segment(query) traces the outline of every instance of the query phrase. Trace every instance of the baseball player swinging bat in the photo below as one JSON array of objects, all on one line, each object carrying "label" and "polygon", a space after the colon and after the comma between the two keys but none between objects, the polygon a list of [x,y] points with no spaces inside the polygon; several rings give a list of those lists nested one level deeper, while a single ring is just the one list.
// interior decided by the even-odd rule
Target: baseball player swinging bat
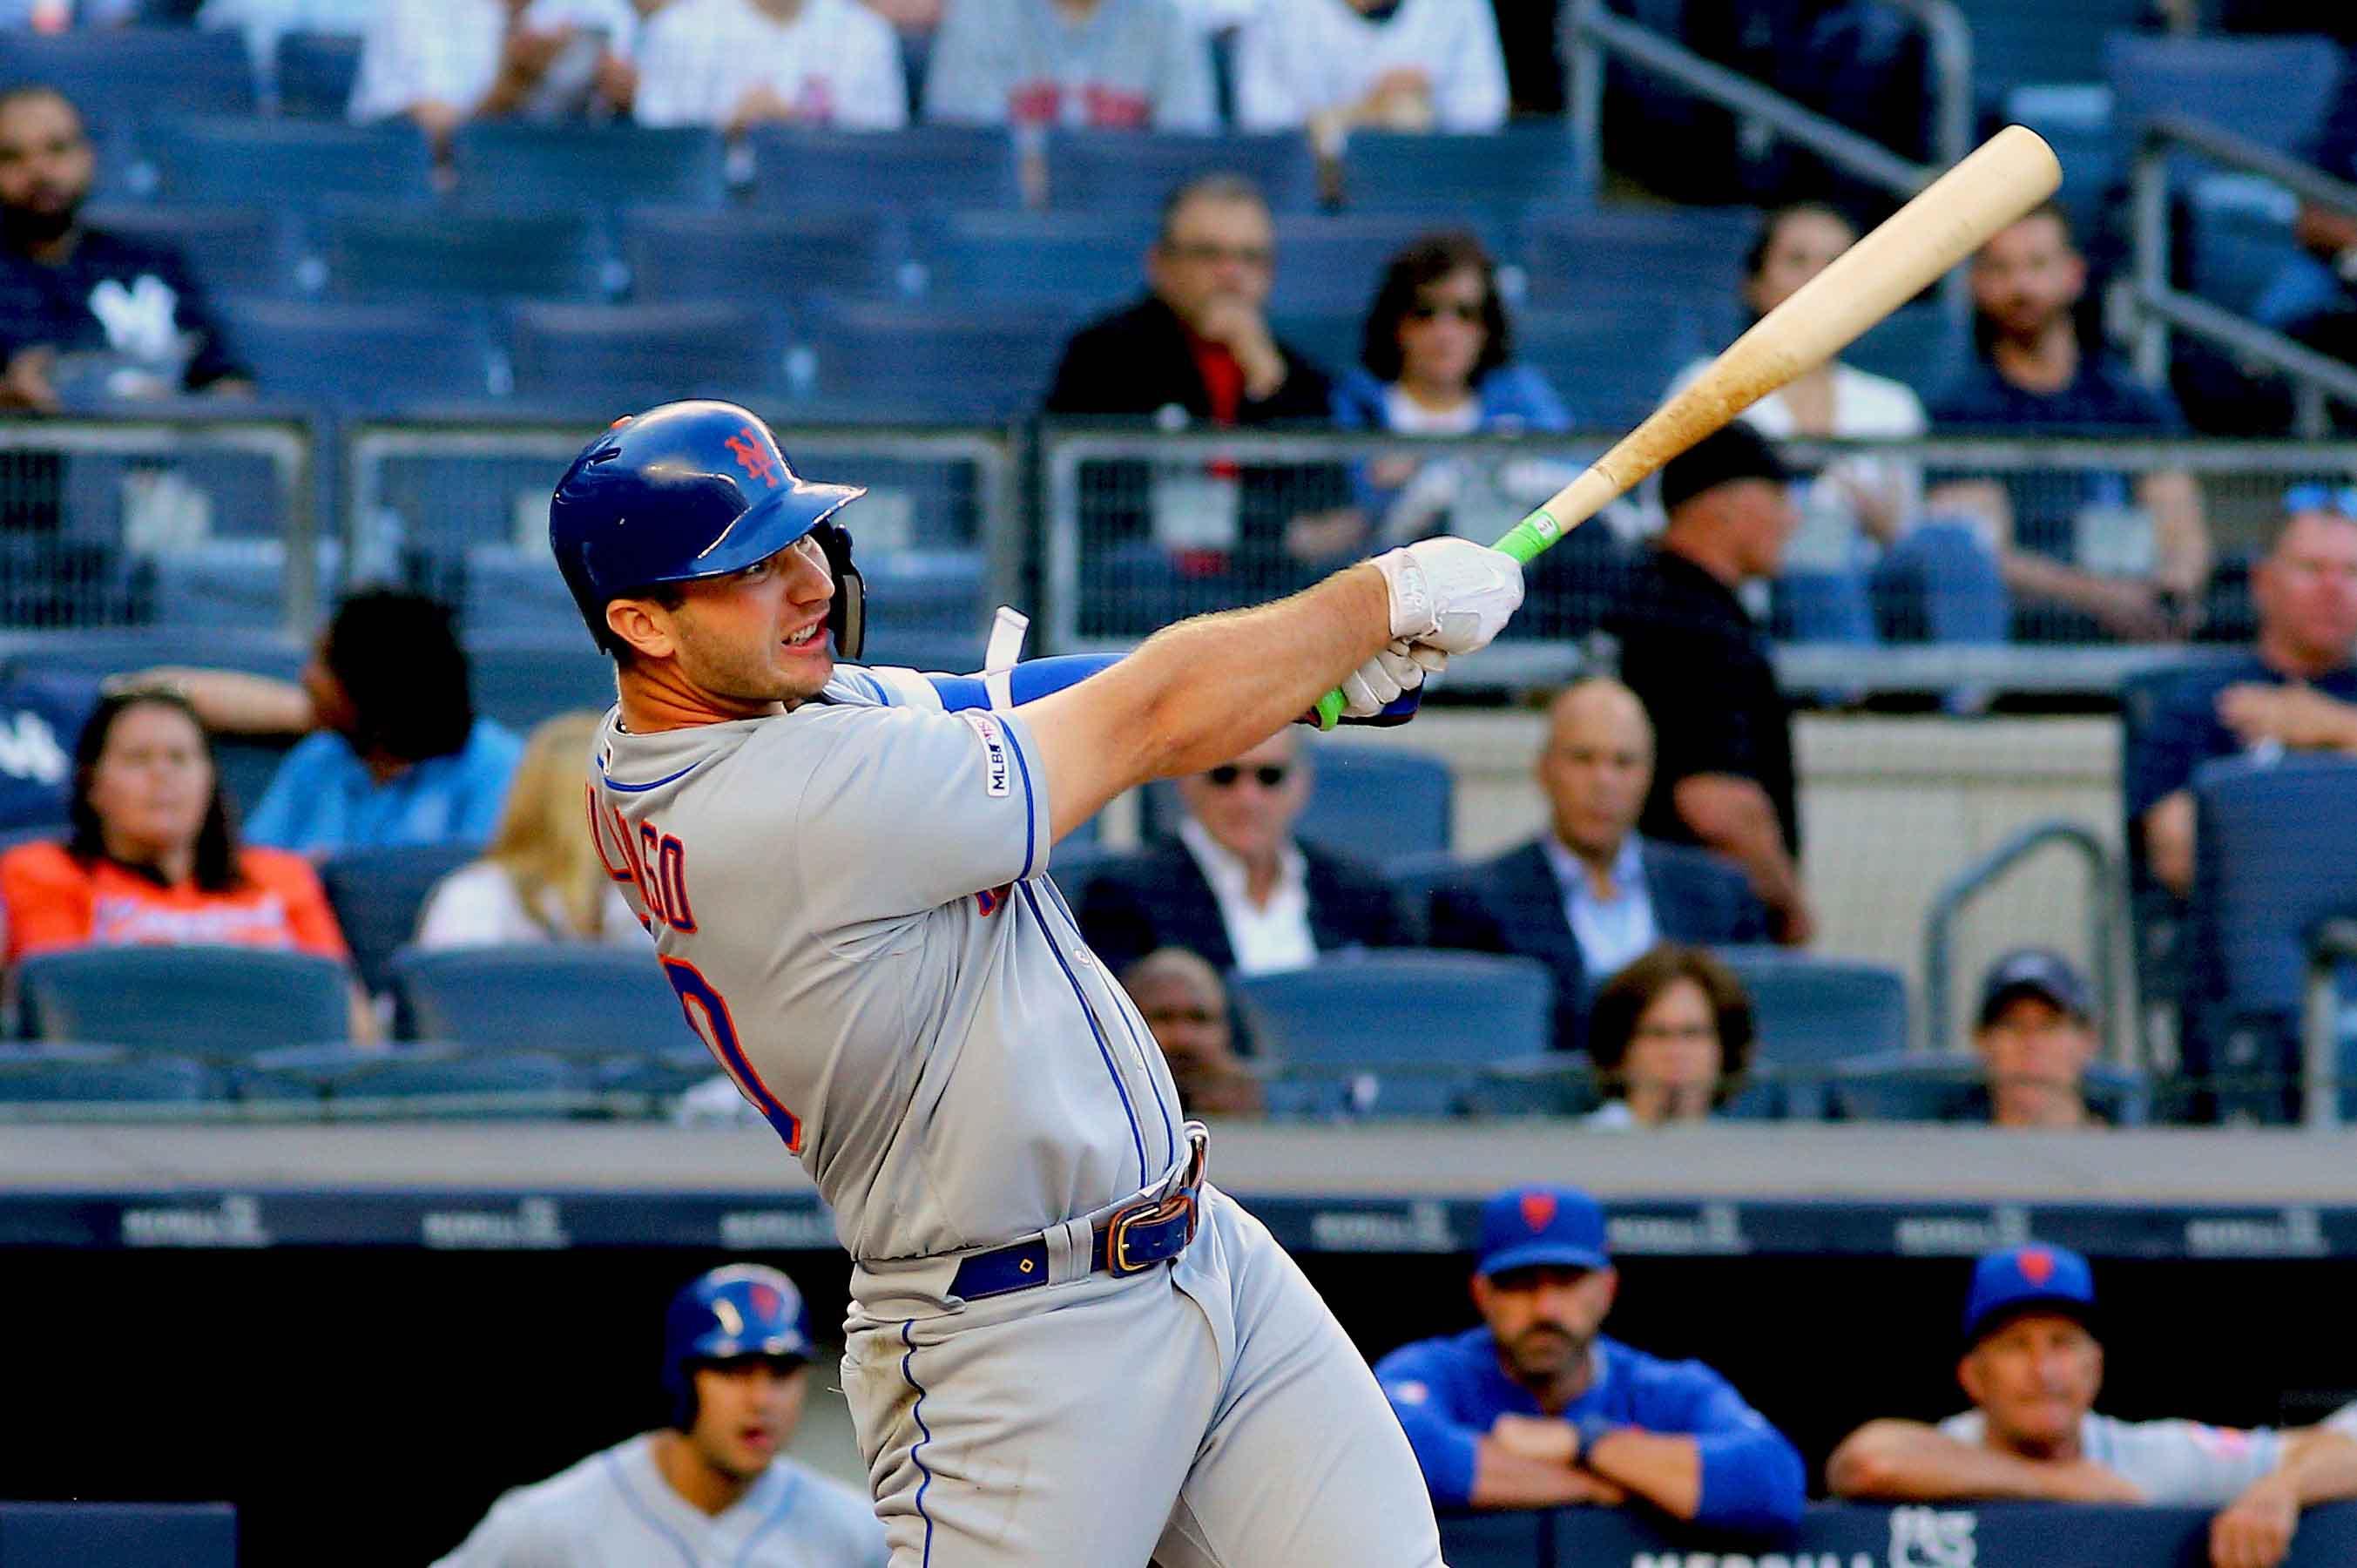
[{"label": "baseball player swinging bat", "polygon": [[[1526,564],[1566,533],[1698,441],[1724,426],[1755,402],[1826,360],[2054,192],[2061,181],[2060,163],[2046,141],[2024,126],[2002,130],[1901,208],[1736,340],[1697,377],[1568,484],[1496,542],[1495,548]],[[1326,693],[1317,704],[1319,728],[1331,729],[1346,703],[1338,689]]]}]

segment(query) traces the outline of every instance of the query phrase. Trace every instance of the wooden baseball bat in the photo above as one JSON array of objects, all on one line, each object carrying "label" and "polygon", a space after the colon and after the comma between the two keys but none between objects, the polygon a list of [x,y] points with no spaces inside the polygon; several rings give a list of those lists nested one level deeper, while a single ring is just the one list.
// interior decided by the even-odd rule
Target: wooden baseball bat
[{"label": "wooden baseball bat", "polygon": [[[1573,480],[1500,539],[1494,547],[1525,564],[1680,453],[1727,424],[1753,403],[1821,364],[2056,191],[2061,181],[2060,163],[2044,139],[2024,126],[2003,129],[1902,207],[1744,333],[1695,378]],[[1318,701],[1319,728],[1331,728],[1344,701],[1337,690]]]}]

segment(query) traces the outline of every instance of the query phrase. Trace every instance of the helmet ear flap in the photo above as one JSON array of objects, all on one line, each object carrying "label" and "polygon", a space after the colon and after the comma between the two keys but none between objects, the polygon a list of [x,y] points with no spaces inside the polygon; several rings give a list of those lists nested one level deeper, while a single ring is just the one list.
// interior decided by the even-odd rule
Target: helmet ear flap
[{"label": "helmet ear flap", "polygon": [[851,537],[841,525],[830,521],[818,524],[813,531],[828,562],[834,583],[835,593],[829,620],[838,656],[847,661],[856,661],[863,651],[865,637],[864,578],[853,564]]}]

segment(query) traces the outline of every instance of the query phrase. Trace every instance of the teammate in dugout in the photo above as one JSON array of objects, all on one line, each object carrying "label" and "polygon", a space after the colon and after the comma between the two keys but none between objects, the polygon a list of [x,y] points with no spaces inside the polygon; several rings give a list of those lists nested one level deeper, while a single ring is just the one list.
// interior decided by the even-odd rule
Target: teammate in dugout
[{"label": "teammate in dugout", "polygon": [[1575,1189],[1533,1185],[1495,1195],[1483,1207],[1472,1295],[1484,1325],[1461,1334],[1405,1345],[1377,1362],[1376,1373],[1415,1448],[1434,1502],[1444,1509],[1500,1509],[1648,1503],[1674,1518],[1716,1530],[1772,1538],[1789,1533],[1799,1522],[1804,1500],[1805,1471],[1797,1450],[1717,1372],[1696,1361],[1670,1362],[1647,1355],[1598,1332],[1617,1293],[1603,1211],[1592,1197]]},{"label": "teammate in dugout", "polygon": [[626,1568],[651,1563],[727,1563],[741,1568],[881,1568],[887,1559],[880,1530],[860,1497],[780,1454],[799,1422],[813,1348],[806,1307],[788,1275],[761,1265],[736,1264],[712,1270],[682,1288],[665,1314],[662,1381],[673,1404],[668,1426],[599,1452],[548,1479],[508,1492],[438,1568]]},{"label": "teammate in dugout", "polygon": [[1899,1419],[1872,1420],[1844,1441],[1828,1461],[1828,1487],[1838,1497],[1889,1501],[2019,1499],[2213,1507],[2210,1560],[2214,1568],[2275,1568],[2288,1550],[2301,1510],[2311,1504],[2357,1497],[2357,1444],[2340,1416],[2322,1426],[2295,1432],[2219,1428],[2180,1419],[2130,1423],[2093,1412],[2104,1365],[2091,1269],[2085,1258],[2063,1247],[2028,1245],[1986,1254],[1976,1263],[1966,1305],[1958,1380],[1975,1408],[1932,1426]]},{"label": "teammate in dugout", "polygon": [[1522,600],[1521,571],[1508,556],[1462,540],[1428,541],[1348,568],[1287,600],[1170,627],[1120,660],[1042,660],[966,678],[847,667],[861,645],[863,591],[837,512],[862,491],[800,479],[756,417],[729,404],[686,402],[624,421],[588,446],[560,481],[551,506],[552,548],[594,639],[616,656],[620,700],[593,745],[591,811],[613,875],[655,933],[658,957],[692,1024],[815,1180],[855,1263],[843,1381],[897,1568],[1058,1563],[1161,1568],[1423,1568],[1440,1562],[1437,1529],[1408,1446],[1370,1372],[1314,1290],[1260,1224],[1205,1179],[1206,1133],[1183,1119],[1169,1071],[1136,1011],[1089,952],[1048,873],[1049,846],[1129,787],[1220,763],[1298,718],[1338,682],[1357,719],[1407,716],[1426,674],[1490,641]]}]

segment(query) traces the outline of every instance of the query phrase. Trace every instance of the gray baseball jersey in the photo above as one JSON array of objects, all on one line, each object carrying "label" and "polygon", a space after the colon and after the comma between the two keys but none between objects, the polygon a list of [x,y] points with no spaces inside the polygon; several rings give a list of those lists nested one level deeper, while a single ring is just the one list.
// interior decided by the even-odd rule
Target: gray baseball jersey
[{"label": "gray baseball jersey", "polygon": [[716,1055],[804,1164],[833,1211],[841,1242],[860,1262],[932,1256],[1013,1240],[1127,1197],[1177,1165],[1185,1152],[1178,1098],[1160,1052],[1128,999],[1089,953],[1069,909],[1049,879],[1049,800],[1034,741],[1020,712],[922,711],[856,671],[844,671],[821,697],[785,714],[637,736],[610,714],[595,744],[592,813],[609,870],[651,924],[663,970]]},{"label": "gray baseball jersey", "polygon": [[[2083,1456],[2116,1473],[2141,1489],[2149,1503],[2218,1508],[2231,1501],[2252,1482],[2274,1469],[2281,1457],[2280,1435],[2269,1429],[2230,1429],[2175,1419],[2132,1423],[2090,1412],[2081,1422]],[[1977,1409],[1947,1419],[1938,1429],[1953,1438],[1979,1446],[1984,1442],[1985,1419]]]},{"label": "gray baseball jersey", "polygon": [[661,1476],[653,1456],[653,1434],[644,1434],[589,1456],[548,1479],[504,1494],[473,1532],[436,1568],[880,1568],[888,1559],[882,1531],[868,1500],[788,1458],[776,1459],[738,1501],[717,1515],[707,1515],[681,1498]]}]

